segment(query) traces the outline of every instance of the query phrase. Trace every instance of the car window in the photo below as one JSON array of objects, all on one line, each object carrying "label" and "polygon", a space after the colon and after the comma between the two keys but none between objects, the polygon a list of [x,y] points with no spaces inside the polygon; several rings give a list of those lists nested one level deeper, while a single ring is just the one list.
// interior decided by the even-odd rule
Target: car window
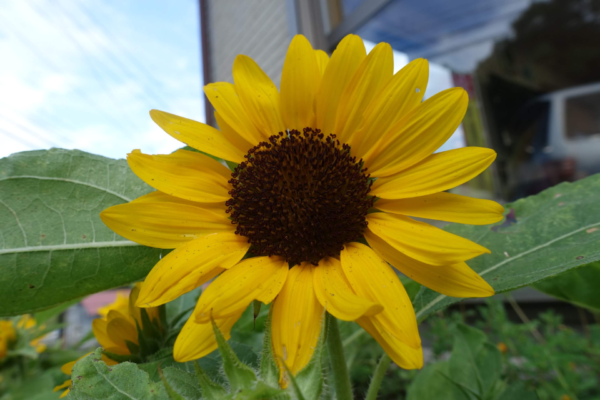
[{"label": "car window", "polygon": [[571,97],[566,100],[566,136],[571,139],[582,138],[586,138],[592,136],[600,136],[600,92],[595,93]]}]

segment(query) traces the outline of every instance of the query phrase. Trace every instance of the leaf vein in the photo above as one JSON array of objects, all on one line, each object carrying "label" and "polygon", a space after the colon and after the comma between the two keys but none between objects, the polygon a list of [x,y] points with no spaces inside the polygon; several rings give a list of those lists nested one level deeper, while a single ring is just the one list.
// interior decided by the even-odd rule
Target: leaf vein
[{"label": "leaf vein", "polygon": [[[543,248],[547,247],[556,242],[567,238],[573,235],[591,228],[600,225],[600,222],[591,224],[555,238],[543,244],[537,246],[512,257],[494,265],[487,269],[481,272],[479,275],[482,276],[486,274],[495,270],[501,266],[509,263]],[[417,319],[421,318],[425,312],[448,296],[441,294],[430,302],[424,307],[418,311],[416,315]]]}]

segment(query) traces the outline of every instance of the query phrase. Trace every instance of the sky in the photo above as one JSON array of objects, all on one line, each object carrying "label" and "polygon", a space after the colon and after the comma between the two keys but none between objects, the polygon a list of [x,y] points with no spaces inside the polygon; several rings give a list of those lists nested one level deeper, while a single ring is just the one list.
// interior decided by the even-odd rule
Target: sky
[{"label": "sky", "polygon": [[[113,158],[124,158],[133,148],[152,154],[172,152],[183,145],[158,128],[147,113],[154,108],[204,122],[204,97],[201,90],[202,76],[198,2],[194,0],[26,0],[1,0],[0,5],[0,84],[0,158],[16,152],[54,147],[81,150]],[[450,70],[431,63],[430,82],[424,98],[452,86]],[[441,150],[459,147],[465,144],[460,128]],[[396,72],[409,61],[404,53],[393,52]],[[367,51],[375,44],[366,42]]]},{"label": "sky", "polygon": [[196,0],[102,0],[1,0],[0,5],[0,125],[0,158],[19,151],[56,147],[81,150],[114,158],[124,158],[133,148],[148,153],[168,153],[182,146],[153,123],[148,113],[153,107],[204,122],[200,52],[198,5]]}]

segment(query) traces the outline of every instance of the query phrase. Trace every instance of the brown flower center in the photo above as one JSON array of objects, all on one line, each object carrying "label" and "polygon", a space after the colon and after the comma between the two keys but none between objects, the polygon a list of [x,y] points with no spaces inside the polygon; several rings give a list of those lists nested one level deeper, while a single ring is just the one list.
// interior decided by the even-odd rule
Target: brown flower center
[{"label": "brown flower center", "polygon": [[247,161],[241,163],[232,174],[231,184],[234,188],[229,192],[231,199],[226,202],[233,224],[237,225],[236,234],[247,237],[252,246],[250,252],[255,255],[277,255],[285,258],[292,265],[307,261],[315,265],[325,256],[338,257],[345,243],[360,239],[367,224],[365,216],[373,204],[373,198],[368,196],[372,182],[361,166],[362,162],[350,155],[350,146],[341,143],[332,135],[326,136],[319,131],[306,127],[302,133],[296,130],[271,136],[268,143],[263,142],[251,149],[245,157]]}]

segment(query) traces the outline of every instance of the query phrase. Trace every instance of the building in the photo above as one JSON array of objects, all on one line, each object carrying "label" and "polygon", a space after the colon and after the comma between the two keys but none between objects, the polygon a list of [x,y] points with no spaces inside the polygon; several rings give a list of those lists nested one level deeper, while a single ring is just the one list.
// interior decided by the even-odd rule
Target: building
[{"label": "building", "polygon": [[[287,46],[293,34],[301,33],[308,37],[314,47],[330,52],[347,33],[356,33],[368,42],[389,42],[397,53],[397,68],[407,61],[424,56],[431,62],[430,84],[425,97],[451,86],[463,86],[470,94],[470,105],[463,123],[451,141],[450,146],[474,145],[494,148],[498,154],[494,168],[478,177],[469,187],[480,195],[510,201],[539,192],[562,181],[572,181],[600,171],[600,54],[597,50],[597,39],[600,35],[600,2],[593,0],[250,0],[201,0],[205,81],[231,81],[231,67],[236,54],[242,53],[253,57],[277,85]],[[212,110],[206,109],[207,120],[212,123]]]}]

